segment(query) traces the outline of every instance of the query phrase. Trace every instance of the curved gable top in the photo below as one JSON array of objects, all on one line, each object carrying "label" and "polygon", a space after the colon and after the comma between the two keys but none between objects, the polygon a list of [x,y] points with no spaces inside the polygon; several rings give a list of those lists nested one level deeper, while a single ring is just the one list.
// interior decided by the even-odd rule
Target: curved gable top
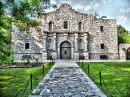
[{"label": "curved gable top", "polygon": [[69,3],[65,3],[63,4],[58,8],[64,10],[72,9],[71,5],[67,4]]}]

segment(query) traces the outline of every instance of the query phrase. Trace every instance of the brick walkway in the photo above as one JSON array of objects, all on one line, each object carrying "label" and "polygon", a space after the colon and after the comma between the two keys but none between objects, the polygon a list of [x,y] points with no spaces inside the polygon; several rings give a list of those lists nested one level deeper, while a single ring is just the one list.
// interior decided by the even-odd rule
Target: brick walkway
[{"label": "brick walkway", "polygon": [[60,61],[55,63],[55,64],[50,71],[41,81],[36,88],[37,89],[34,89],[29,97],[107,97],[94,83],[82,70],[75,62],[71,61],[67,61],[63,60],[65,61]]}]

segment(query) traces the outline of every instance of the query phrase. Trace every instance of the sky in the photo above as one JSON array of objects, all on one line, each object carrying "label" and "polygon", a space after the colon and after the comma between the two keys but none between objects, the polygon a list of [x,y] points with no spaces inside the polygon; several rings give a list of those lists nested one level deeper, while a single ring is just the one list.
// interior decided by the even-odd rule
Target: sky
[{"label": "sky", "polygon": [[[72,7],[74,9],[79,12],[89,14],[94,14],[96,12],[98,13],[100,17],[103,16],[107,16],[107,19],[116,19],[118,25],[122,25],[126,30],[130,31],[130,0],[50,0],[50,3],[53,4],[57,5],[57,8],[59,8],[61,4],[66,3],[70,4]],[[51,8],[49,9],[47,9],[46,12],[49,12],[54,10],[56,9]]]}]

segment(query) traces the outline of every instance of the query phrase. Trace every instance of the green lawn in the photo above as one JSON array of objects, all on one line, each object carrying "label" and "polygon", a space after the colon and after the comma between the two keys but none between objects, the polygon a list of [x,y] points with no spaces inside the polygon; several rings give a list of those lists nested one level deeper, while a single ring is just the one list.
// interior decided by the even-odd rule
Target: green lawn
[{"label": "green lawn", "polygon": [[[30,82],[29,80],[31,72],[33,74],[35,78],[33,78],[33,88],[37,87],[36,86],[41,80],[44,77],[42,71],[42,67],[37,67],[35,68],[14,68],[8,69],[10,68],[6,69],[0,69],[0,97],[21,97],[22,94],[24,95],[22,97],[28,97],[28,96],[31,92],[32,90],[30,88]],[[50,69],[48,68],[50,68],[48,64],[50,63],[46,63],[45,70],[45,75]],[[23,93],[24,90],[28,82],[29,82],[27,89],[24,94]],[[51,67],[53,66],[52,64]]]},{"label": "green lawn", "polygon": [[[130,97],[130,62],[88,62],[90,63],[87,62],[83,63],[83,69],[86,73],[104,92],[108,97]],[[102,78],[102,83],[103,81],[102,86],[101,88],[100,86],[99,70],[100,71],[102,75],[103,80]],[[82,68],[82,61],[80,64],[78,61],[78,65]],[[90,72],[88,75],[88,63],[90,68],[90,70],[89,68]]]}]

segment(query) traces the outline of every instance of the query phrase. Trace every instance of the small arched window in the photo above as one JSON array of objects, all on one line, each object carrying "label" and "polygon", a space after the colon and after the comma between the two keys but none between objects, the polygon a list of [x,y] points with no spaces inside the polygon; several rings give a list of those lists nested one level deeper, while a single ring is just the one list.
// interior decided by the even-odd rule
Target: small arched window
[{"label": "small arched window", "polygon": [[49,31],[52,31],[52,22],[50,20],[49,25]]},{"label": "small arched window", "polygon": [[82,50],[83,48],[83,43],[82,39],[79,39],[78,43],[79,47],[79,50]]},{"label": "small arched window", "polygon": [[101,49],[104,49],[104,44],[101,44]]},{"label": "small arched window", "polygon": [[52,48],[52,39],[49,39],[48,42],[48,49],[51,50]]},{"label": "small arched window", "polygon": [[79,31],[81,31],[81,24],[83,23],[79,22]]},{"label": "small arched window", "polygon": [[64,29],[68,29],[68,21],[64,21]]}]

